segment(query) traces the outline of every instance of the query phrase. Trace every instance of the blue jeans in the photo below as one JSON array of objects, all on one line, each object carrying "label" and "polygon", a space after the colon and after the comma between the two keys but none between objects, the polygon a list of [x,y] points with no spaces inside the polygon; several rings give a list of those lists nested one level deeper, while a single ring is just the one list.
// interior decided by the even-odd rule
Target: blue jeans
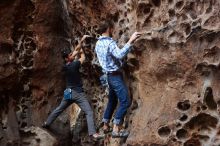
[{"label": "blue jeans", "polygon": [[103,122],[107,124],[110,120],[117,106],[118,101],[119,99],[119,106],[114,116],[114,120],[113,123],[117,125],[122,124],[123,122],[124,117],[130,105],[130,100],[128,94],[128,90],[123,80],[123,79],[122,75],[118,74],[119,75],[110,75],[112,74],[108,75],[109,93],[109,97],[107,106],[105,111],[104,114]]}]

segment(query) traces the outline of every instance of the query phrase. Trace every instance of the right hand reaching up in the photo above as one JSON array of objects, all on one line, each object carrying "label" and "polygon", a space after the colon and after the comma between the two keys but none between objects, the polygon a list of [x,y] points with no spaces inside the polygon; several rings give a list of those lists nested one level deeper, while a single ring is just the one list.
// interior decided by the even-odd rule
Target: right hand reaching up
[{"label": "right hand reaching up", "polygon": [[129,43],[131,44],[132,43],[143,34],[140,32],[134,32],[130,38],[128,42]]}]

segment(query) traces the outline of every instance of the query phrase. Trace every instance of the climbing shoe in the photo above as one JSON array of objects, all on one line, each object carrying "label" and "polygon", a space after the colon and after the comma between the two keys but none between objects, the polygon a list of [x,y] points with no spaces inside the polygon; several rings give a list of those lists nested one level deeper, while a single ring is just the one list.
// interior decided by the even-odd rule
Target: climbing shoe
[{"label": "climbing shoe", "polygon": [[49,125],[45,122],[44,122],[41,127],[47,129],[49,129]]},{"label": "climbing shoe", "polygon": [[91,138],[95,141],[99,140],[104,138],[104,134],[101,134],[98,133],[91,135]]},{"label": "climbing shoe", "polygon": [[112,138],[124,138],[128,137],[129,133],[130,132],[124,130],[122,131],[116,132],[112,131]]}]

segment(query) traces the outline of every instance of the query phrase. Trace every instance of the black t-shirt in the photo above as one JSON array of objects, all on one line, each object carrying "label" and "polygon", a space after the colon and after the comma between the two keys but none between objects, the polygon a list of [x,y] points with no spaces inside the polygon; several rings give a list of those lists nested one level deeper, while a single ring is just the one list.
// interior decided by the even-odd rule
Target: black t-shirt
[{"label": "black t-shirt", "polygon": [[81,65],[81,62],[79,61],[72,61],[71,63],[67,64],[66,63],[63,67],[64,73],[65,71],[66,81],[66,85],[68,88],[72,88],[72,89],[77,91],[78,92],[82,92],[83,90],[82,86],[83,86],[79,70]]}]

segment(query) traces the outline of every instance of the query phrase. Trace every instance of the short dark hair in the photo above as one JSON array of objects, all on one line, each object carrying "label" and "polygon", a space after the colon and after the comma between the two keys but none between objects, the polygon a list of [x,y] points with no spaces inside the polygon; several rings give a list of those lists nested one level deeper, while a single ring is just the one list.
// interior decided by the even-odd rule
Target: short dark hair
[{"label": "short dark hair", "polygon": [[102,23],[99,27],[98,31],[100,34],[106,32],[108,28],[113,28],[114,26],[114,24],[112,20],[106,20],[106,21]]},{"label": "short dark hair", "polygon": [[71,52],[71,50],[69,49],[63,49],[61,52],[62,58],[64,59],[68,57],[68,56]]}]

